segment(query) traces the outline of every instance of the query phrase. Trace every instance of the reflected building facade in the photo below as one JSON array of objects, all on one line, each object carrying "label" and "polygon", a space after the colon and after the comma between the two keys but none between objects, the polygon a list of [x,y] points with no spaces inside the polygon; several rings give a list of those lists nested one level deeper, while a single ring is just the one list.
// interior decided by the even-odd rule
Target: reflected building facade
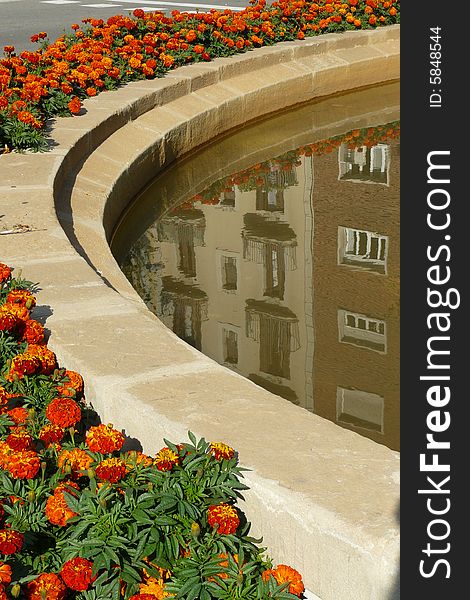
[{"label": "reflected building facade", "polygon": [[315,222],[313,249],[315,345],[314,380],[315,412],[343,426],[363,434],[394,449],[399,449],[399,170],[399,141],[391,140],[371,147],[349,150],[342,144],[336,156],[332,153],[321,157],[321,169],[316,169],[313,199]]},{"label": "reflected building facade", "polygon": [[[220,193],[178,206],[150,227],[132,248],[124,270],[146,303],[178,336],[214,359],[286,399],[376,441],[398,450],[399,388],[399,206],[398,201],[399,143],[394,140],[373,144],[339,144],[333,152],[319,156],[300,154],[290,161],[273,159],[255,167],[248,183],[236,185],[231,178]],[[139,262],[149,275],[142,275]]]}]

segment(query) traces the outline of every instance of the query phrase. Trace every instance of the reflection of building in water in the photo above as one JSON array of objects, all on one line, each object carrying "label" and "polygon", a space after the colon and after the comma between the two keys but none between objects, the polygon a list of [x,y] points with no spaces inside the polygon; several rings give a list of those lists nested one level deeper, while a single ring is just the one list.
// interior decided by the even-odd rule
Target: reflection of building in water
[{"label": "reflection of building in water", "polygon": [[[399,143],[394,141],[360,151],[361,161],[355,151],[346,151],[343,145],[339,151],[339,180],[338,175],[338,159],[335,153],[321,157],[321,168],[316,168],[314,187],[314,306],[315,340],[314,381],[315,412],[342,425],[395,448],[399,448],[399,183]],[[380,185],[384,179],[378,176],[374,185],[370,176],[372,167],[378,172],[386,171],[388,186]],[[356,167],[345,176],[342,161],[356,160]]]},{"label": "reflection of building in water", "polygon": [[260,343],[259,362],[259,368],[261,372],[290,380],[290,354],[300,348],[298,318],[289,308],[265,301],[258,301],[250,298],[246,302],[246,334],[248,338]]},{"label": "reflection of building in water", "polygon": [[203,245],[204,241],[204,234],[205,226],[204,213],[200,210],[192,208],[181,209],[160,220],[157,227],[159,241],[169,241],[175,243],[178,249],[178,268],[182,274],[188,277],[196,277],[196,262],[195,247]]},{"label": "reflection of building in water", "polygon": [[297,236],[288,223],[276,220],[272,220],[259,214],[247,213],[244,217],[244,227],[242,231],[243,245],[243,259],[263,265],[265,285],[264,296],[276,297],[282,300],[284,297],[286,270],[291,271],[297,269],[296,256]]},{"label": "reflection of building in water", "polygon": [[388,185],[390,162],[390,156],[389,145],[380,143],[372,146],[362,146],[354,148],[349,148],[347,144],[343,143],[340,147],[339,152],[339,179],[355,182],[370,183],[379,183]]},{"label": "reflection of building in water", "polygon": [[[310,309],[308,326],[305,322],[305,301],[312,293],[305,288],[305,266],[311,257],[311,221],[306,231],[305,211],[311,213],[311,196],[299,197],[299,177],[308,180],[307,188],[311,194],[312,160],[308,159],[305,165],[280,167],[273,161],[266,172],[257,173],[256,185],[242,191],[237,187],[226,188],[220,195],[218,201],[196,202],[192,208],[181,207],[161,219],[157,227],[164,264],[162,299],[158,314],[167,325],[182,338],[223,364],[247,376],[257,383],[293,401],[312,407],[311,381],[312,361],[305,356],[313,340],[313,328]],[[192,234],[187,227],[188,222],[195,226]],[[303,251],[297,257],[297,247],[300,243]],[[300,209],[299,202],[307,204],[305,210]],[[304,256],[305,246],[309,256]],[[194,306],[196,300],[201,304]]]},{"label": "reflection of building in water", "polygon": [[292,165],[272,162],[248,184],[226,187],[218,197],[174,210],[147,230],[132,251],[146,264],[151,253],[158,263],[148,271],[149,281],[133,276],[134,285],[164,322],[183,339],[217,361],[246,376],[259,385],[334,422],[394,448],[399,447],[399,318],[398,309],[399,235],[398,192],[399,148],[396,142],[349,150],[345,145],[327,155],[294,158]]},{"label": "reflection of building in water", "polygon": [[208,303],[208,298],[206,294],[195,285],[188,284],[181,281],[170,276],[165,276],[162,280],[163,285],[159,315],[168,327],[174,331],[179,337],[187,342],[198,350],[202,350],[202,332],[201,330],[202,322],[208,319],[207,313]]},{"label": "reflection of building in water", "polygon": [[134,288],[152,312],[156,314],[159,310],[160,300],[160,296],[162,288],[162,276],[165,266],[162,260],[162,254],[155,226],[146,231],[132,247],[127,258],[127,262],[121,266],[127,278],[131,281]]}]

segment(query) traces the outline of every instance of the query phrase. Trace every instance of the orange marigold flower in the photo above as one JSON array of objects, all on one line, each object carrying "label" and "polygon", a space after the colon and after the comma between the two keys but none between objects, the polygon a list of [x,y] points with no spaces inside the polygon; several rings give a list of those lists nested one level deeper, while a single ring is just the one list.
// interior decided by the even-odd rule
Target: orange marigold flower
[{"label": "orange marigold flower", "polygon": [[67,588],[59,577],[53,573],[42,573],[39,577],[29,582],[26,587],[26,596],[27,600],[43,600],[45,597],[48,600],[63,600],[65,597],[67,592]]},{"label": "orange marigold flower", "polygon": [[43,442],[46,447],[48,447],[52,444],[60,442],[63,438],[65,433],[63,429],[56,425],[51,424],[49,425],[45,425],[40,431],[38,437]]},{"label": "orange marigold flower", "polygon": [[129,64],[132,68],[136,69],[140,67],[141,66],[141,62],[138,58],[134,57],[131,57],[129,60]]},{"label": "orange marigold flower", "polygon": [[46,416],[52,424],[63,428],[72,427],[81,420],[81,410],[78,404],[72,398],[56,398],[50,402],[46,409]]},{"label": "orange marigold flower", "polygon": [[302,581],[302,578],[299,572],[287,565],[280,564],[274,569],[268,569],[262,573],[262,579],[267,582],[272,575],[279,586],[285,583],[289,583],[288,592],[297,596],[300,597],[304,590],[304,585]]},{"label": "orange marigold flower", "polygon": [[13,332],[19,329],[22,322],[19,318],[8,310],[4,306],[0,308],[0,331],[8,331]]},{"label": "orange marigold flower", "polygon": [[60,386],[57,386],[58,394],[62,396],[82,396],[84,389],[84,384],[82,376],[78,373],[74,371],[69,370],[65,370],[64,375],[66,381],[62,382]]},{"label": "orange marigold flower", "polygon": [[44,327],[38,322],[30,318],[24,325],[23,335],[23,339],[29,344],[41,344],[44,340]]},{"label": "orange marigold flower", "polygon": [[19,319],[25,322],[30,318],[30,314],[29,310],[26,305],[23,305],[19,303],[10,302],[6,302],[2,309],[2,310],[14,315]]},{"label": "orange marigold flower", "polygon": [[210,442],[210,452],[212,453],[216,460],[223,460],[221,459],[229,460],[233,457],[235,453],[234,449],[227,445],[221,442]]},{"label": "orange marigold flower", "polygon": [[155,596],[152,594],[145,593],[143,594],[139,593],[139,594],[132,595],[129,600],[155,600]]},{"label": "orange marigold flower", "polygon": [[6,442],[0,440],[0,468],[1,468],[5,469],[8,461],[9,456],[11,455],[13,451],[11,449],[6,443]]},{"label": "orange marigold flower", "polygon": [[0,561],[0,583],[8,585],[11,581],[12,573],[11,566],[8,564],[2,561]]},{"label": "orange marigold flower", "polygon": [[63,494],[60,491],[59,493],[49,496],[46,505],[45,513],[47,518],[52,524],[64,527],[69,520],[78,515],[74,511],[70,509]]},{"label": "orange marigold flower", "polygon": [[96,475],[98,479],[112,483],[115,483],[121,480],[127,473],[127,468],[125,463],[122,459],[118,458],[109,458],[100,462],[97,466],[95,470]]},{"label": "orange marigold flower", "polygon": [[36,357],[40,360],[41,366],[41,373],[47,375],[52,373],[57,367],[57,360],[54,352],[53,352],[44,345],[29,344],[27,348],[27,354]]},{"label": "orange marigold flower", "polygon": [[86,443],[92,452],[99,452],[103,454],[119,451],[123,446],[125,439],[123,434],[112,427],[112,426],[101,424],[99,426],[91,427],[86,436]]},{"label": "orange marigold flower", "polygon": [[218,533],[229,535],[235,533],[240,523],[239,517],[236,509],[232,506],[226,503],[222,503],[218,505],[211,505],[208,510],[208,524],[213,528],[217,528]]},{"label": "orange marigold flower", "polygon": [[16,425],[20,425],[24,424],[28,416],[28,412],[25,408],[20,406],[7,411],[8,416],[13,420]]},{"label": "orange marigold flower", "polygon": [[22,427],[15,427],[11,429],[11,433],[6,437],[6,442],[10,448],[15,451],[19,451],[28,450],[32,448],[33,443],[33,439],[29,433]]},{"label": "orange marigold flower", "polygon": [[87,590],[93,580],[92,573],[93,563],[85,558],[77,557],[65,562],[60,572],[60,575],[65,584],[71,589],[77,591],[82,591]]},{"label": "orange marigold flower", "polygon": [[82,471],[87,471],[93,461],[92,457],[89,456],[86,451],[75,447],[73,450],[65,450],[58,456],[58,466],[64,473],[67,466],[69,466],[74,476],[82,476],[86,474]]},{"label": "orange marigold flower", "polygon": [[[174,58],[170,55],[162,54],[161,56],[160,54],[161,61],[162,60],[165,67],[170,67],[172,66],[174,62]],[[196,51],[196,46],[194,47],[195,51]]]},{"label": "orange marigold flower", "polygon": [[80,112],[81,108],[81,103],[80,99],[76,96],[75,96],[69,101],[68,106],[69,109],[72,114],[77,114]]},{"label": "orange marigold flower", "polygon": [[87,95],[91,97],[96,96],[97,92],[96,88],[92,87],[87,87],[86,90]]},{"label": "orange marigold flower", "polygon": [[35,477],[40,468],[40,460],[38,454],[34,451],[26,450],[28,451],[13,452],[9,457],[4,469],[8,470],[12,477],[16,479],[31,479]]},{"label": "orange marigold flower", "polygon": [[18,304],[22,306],[26,306],[26,308],[30,309],[36,306],[36,299],[34,295],[28,290],[18,289],[13,289],[8,293],[6,300],[7,303]]},{"label": "orange marigold flower", "polygon": [[26,353],[15,355],[10,364],[10,370],[6,377],[7,381],[12,381],[23,378],[26,375],[31,375],[37,373],[41,368],[41,361],[36,356],[32,356]]},{"label": "orange marigold flower", "polygon": [[162,578],[157,579],[157,578],[146,576],[144,583],[139,584],[140,595],[143,596],[149,595],[153,598],[158,600],[162,600],[172,595],[164,590],[164,582]]},{"label": "orange marigold flower", "polygon": [[20,551],[22,547],[23,543],[23,535],[15,530],[9,529],[2,529],[0,532],[0,553],[7,555],[14,554]]},{"label": "orange marigold flower", "polygon": [[179,464],[179,456],[173,451],[167,447],[163,447],[157,454],[155,458],[154,463],[159,471],[168,471],[172,469],[175,465]]},{"label": "orange marigold flower", "polygon": [[0,283],[2,283],[6,281],[10,277],[11,273],[11,268],[7,265],[3,263],[0,263]]}]

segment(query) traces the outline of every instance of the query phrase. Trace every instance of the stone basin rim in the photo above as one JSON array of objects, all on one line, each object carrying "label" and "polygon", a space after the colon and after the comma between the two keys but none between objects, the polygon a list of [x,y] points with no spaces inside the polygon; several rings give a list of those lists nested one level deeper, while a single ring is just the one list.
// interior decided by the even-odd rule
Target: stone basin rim
[{"label": "stone basin rim", "polygon": [[[50,343],[62,363],[81,372],[88,383],[89,397],[104,421],[111,421],[142,441],[146,450],[158,450],[162,437],[179,438],[188,427],[200,435],[210,431],[239,447],[243,462],[253,468],[248,481],[251,490],[245,507],[250,519],[261,528],[276,562],[288,562],[303,572],[307,586],[324,600],[390,600],[394,591],[398,560],[398,527],[390,509],[368,529],[353,511],[336,512],[326,508],[334,505],[341,491],[332,481],[325,483],[325,492],[307,491],[306,474],[299,466],[297,475],[282,470],[285,460],[275,477],[259,440],[245,438],[222,421],[237,417],[221,393],[234,394],[233,402],[251,413],[273,401],[273,410],[298,427],[298,435],[286,433],[282,444],[272,439],[274,455],[285,447],[294,449],[313,437],[300,422],[299,409],[248,382],[244,382],[188,347],[151,316],[116,265],[106,239],[135,188],[134,174],[139,170],[148,178],[156,163],[163,167],[180,154],[205,141],[204,136],[226,125],[228,110],[238,105],[239,114],[256,118],[272,106],[273,91],[277,89],[279,101],[274,111],[313,97],[346,91],[353,75],[355,88],[399,78],[399,25],[375,30],[327,35],[301,42],[288,42],[243,55],[178,69],[162,80],[138,83],[87,101],[87,114],[76,120],[57,119],[53,132],[58,145],[45,156],[9,155],[0,159],[0,190],[7,200],[19,192],[41,196],[35,214],[38,229],[28,234],[35,245],[27,251],[10,243],[2,245],[2,260],[23,268],[24,274],[45,286],[39,302],[47,301],[55,312],[50,318],[52,334]],[[373,473],[364,461],[372,447],[377,450],[370,492],[390,506],[392,498],[398,501],[398,455],[311,414],[307,420],[319,441],[308,463],[324,478],[331,469],[341,469],[347,454],[363,483]],[[162,340],[165,361],[158,363],[152,355],[139,377],[130,375],[122,358],[99,360],[92,343],[102,341],[104,354],[123,341],[117,328],[122,316],[140,335],[139,344],[148,349],[147,327]],[[219,418],[208,427],[199,402],[212,389],[217,397],[208,414],[217,406]],[[191,398],[182,399],[183,407],[171,407],[171,395],[190,381],[195,388]],[[371,504],[362,501],[358,490],[350,490],[354,510],[371,510]],[[133,415],[125,414],[129,399],[138,397]],[[155,128],[156,117],[170,124],[165,132]],[[121,164],[112,159],[112,144],[120,148]],[[100,298],[108,307],[105,319],[96,306]],[[148,380],[159,383],[158,394],[149,389]],[[259,91],[252,88],[255,75],[263,84]],[[192,134],[204,124],[199,139]],[[71,316],[79,308],[80,323]],[[44,225],[47,233],[41,234],[38,226]],[[103,341],[97,333],[96,328],[101,326]],[[131,132],[140,139],[126,137]],[[136,362],[131,352],[127,360]]]}]

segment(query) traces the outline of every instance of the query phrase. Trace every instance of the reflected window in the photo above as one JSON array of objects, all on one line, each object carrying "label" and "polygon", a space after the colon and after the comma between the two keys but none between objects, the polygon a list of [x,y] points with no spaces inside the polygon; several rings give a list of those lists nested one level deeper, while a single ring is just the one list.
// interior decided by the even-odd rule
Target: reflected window
[{"label": "reflected window", "polygon": [[236,331],[223,328],[223,362],[232,365],[238,365],[238,335]]},{"label": "reflected window", "polygon": [[222,285],[223,289],[230,290],[237,290],[237,269],[236,258],[232,256],[222,256]]},{"label": "reflected window", "polygon": [[233,207],[235,207],[235,189],[233,188],[230,190],[226,191],[225,190],[221,196],[219,203],[220,206]]},{"label": "reflected window", "polygon": [[260,343],[260,371],[272,375],[286,379],[290,379],[290,354],[300,348],[298,317],[288,308],[265,301],[260,301],[252,299],[247,299],[245,308],[246,314],[246,336]]},{"label": "reflected window", "polygon": [[365,145],[351,148],[345,143],[340,145],[339,154],[339,180],[367,183],[376,183],[385,185],[389,185],[390,153],[390,146],[386,144],[377,144],[371,147]]},{"label": "reflected window", "polygon": [[163,321],[167,324],[168,319],[172,317],[172,322],[170,326],[176,335],[200,351],[202,347],[202,322],[208,319],[207,311],[208,301],[207,295],[196,286],[184,282],[169,276],[162,277],[161,308],[160,314],[164,317]]},{"label": "reflected window", "polygon": [[218,285],[219,289],[230,292],[236,292],[238,288],[239,259],[239,255],[238,253],[225,250],[216,250],[217,275]]},{"label": "reflected window", "polygon": [[261,210],[273,212],[284,212],[284,190],[267,190],[260,188],[256,188],[256,209]]},{"label": "reflected window", "polygon": [[384,321],[361,314],[341,309],[338,312],[338,318],[339,340],[344,343],[352,344],[379,352],[386,353],[386,325]]},{"label": "reflected window", "polygon": [[338,259],[340,264],[356,266],[381,273],[385,273],[388,250],[388,237],[374,232],[346,227],[338,227]]},{"label": "reflected window", "polygon": [[275,298],[284,299],[285,285],[285,264],[284,247],[279,244],[270,244],[266,246],[265,273],[265,286],[264,295]]},{"label": "reflected window", "polygon": [[337,387],[337,422],[372,431],[383,433],[384,407],[384,398],[376,394],[360,390]]}]

